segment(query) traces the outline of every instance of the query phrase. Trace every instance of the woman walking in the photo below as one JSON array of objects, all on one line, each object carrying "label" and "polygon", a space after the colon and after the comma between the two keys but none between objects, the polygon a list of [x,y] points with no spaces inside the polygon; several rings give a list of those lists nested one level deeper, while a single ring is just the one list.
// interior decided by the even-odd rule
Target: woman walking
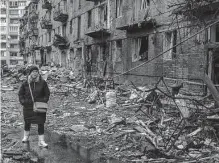
[{"label": "woman walking", "polygon": [[31,124],[38,124],[38,132],[39,140],[38,145],[41,147],[48,147],[48,144],[45,143],[44,138],[44,124],[46,120],[46,113],[35,112],[34,110],[33,99],[35,103],[36,102],[43,102],[47,103],[49,99],[50,93],[48,86],[45,80],[43,80],[39,73],[39,70],[37,66],[31,66],[29,69],[29,73],[27,81],[24,82],[21,86],[19,92],[19,100],[22,106],[23,106],[24,126],[24,136],[22,140],[23,143],[29,141],[29,137]]}]

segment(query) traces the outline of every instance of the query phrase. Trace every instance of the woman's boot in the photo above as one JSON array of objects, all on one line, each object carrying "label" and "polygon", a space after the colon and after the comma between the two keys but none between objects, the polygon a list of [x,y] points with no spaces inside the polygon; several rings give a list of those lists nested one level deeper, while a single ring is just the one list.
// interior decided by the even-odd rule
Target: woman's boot
[{"label": "woman's boot", "polygon": [[30,131],[25,131],[24,129],[24,136],[22,140],[23,143],[25,143],[29,141],[29,137]]},{"label": "woman's boot", "polygon": [[38,145],[41,147],[47,148],[48,146],[49,145],[45,143],[44,139],[44,135],[39,135],[39,140]]}]

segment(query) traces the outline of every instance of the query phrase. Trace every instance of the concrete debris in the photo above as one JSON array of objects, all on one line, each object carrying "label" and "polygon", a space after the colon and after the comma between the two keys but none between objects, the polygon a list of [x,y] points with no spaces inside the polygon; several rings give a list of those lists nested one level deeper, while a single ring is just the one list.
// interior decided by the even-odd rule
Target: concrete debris
[{"label": "concrete debris", "polygon": [[[84,146],[94,147],[103,144],[97,152],[100,156],[115,157],[127,162],[136,160],[150,162],[200,162],[204,161],[208,162],[213,158],[217,161],[219,157],[218,151],[219,147],[218,137],[219,133],[218,122],[219,109],[213,106],[214,100],[209,97],[204,100],[197,96],[189,96],[185,94],[178,94],[173,97],[171,91],[165,91],[165,89],[156,86],[152,87],[137,87],[130,82],[126,82],[122,85],[118,85],[115,89],[107,90],[104,84],[104,80],[97,78],[89,80],[84,80],[81,75],[77,76],[72,70],[56,67],[44,66],[40,68],[42,76],[48,81],[51,91],[51,107],[48,113],[48,130],[63,132],[70,135],[71,138],[80,139],[79,143]],[[9,75],[4,74],[2,89],[4,94],[2,96],[2,129],[4,129],[2,135],[2,147],[14,146],[17,143],[12,141],[8,142],[7,127],[18,127],[22,125],[22,121],[18,118],[21,114],[16,107],[18,101],[15,97],[17,89],[14,89],[14,81],[12,79],[16,79],[16,84],[20,83],[25,74],[23,69],[19,71],[8,71]],[[8,153],[3,154],[11,159],[20,159],[18,156],[14,157],[8,157]],[[13,83],[8,82],[9,78]]]},{"label": "concrete debris", "polygon": [[116,91],[111,90],[107,92],[106,95],[106,107],[108,108],[117,106],[116,99]]},{"label": "concrete debris", "polygon": [[83,132],[87,130],[89,130],[83,125],[73,125],[73,127],[72,125],[70,129],[75,132]]}]

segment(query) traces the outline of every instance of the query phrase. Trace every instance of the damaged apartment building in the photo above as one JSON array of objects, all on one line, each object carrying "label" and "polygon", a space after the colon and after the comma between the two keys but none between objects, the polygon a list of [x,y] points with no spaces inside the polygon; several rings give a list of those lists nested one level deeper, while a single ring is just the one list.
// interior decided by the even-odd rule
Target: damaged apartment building
[{"label": "damaged apartment building", "polygon": [[[193,89],[198,92],[203,92],[205,88],[203,83],[199,76],[203,73],[207,73],[214,83],[218,85],[219,67],[218,51],[219,35],[219,26],[215,24],[207,29],[197,34],[186,42],[178,44],[183,40],[198,32],[202,27],[198,26],[190,21],[182,21],[183,13],[168,7],[174,3],[169,0],[49,0],[32,0],[26,8],[26,13],[21,20],[21,25],[20,30],[22,34],[21,46],[21,50],[25,60],[29,63],[34,63],[44,65],[57,65],[71,69],[75,74],[82,73],[87,77],[94,76],[98,76],[108,78],[114,78],[116,83],[124,83],[127,79],[138,85],[153,84],[162,76],[170,83],[174,83],[183,82],[188,89]],[[209,19],[211,13],[207,10],[216,10],[218,6],[218,0],[213,7],[202,6],[206,9],[206,19],[210,21],[218,20],[218,17]],[[157,58],[155,57],[166,51],[168,51]]]}]

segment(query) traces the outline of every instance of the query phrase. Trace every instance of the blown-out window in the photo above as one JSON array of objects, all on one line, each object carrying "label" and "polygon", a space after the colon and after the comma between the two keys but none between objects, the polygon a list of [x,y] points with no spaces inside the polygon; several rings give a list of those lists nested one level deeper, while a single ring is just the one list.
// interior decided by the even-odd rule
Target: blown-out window
[{"label": "blown-out window", "polygon": [[116,17],[118,17],[122,16],[122,12],[123,0],[116,0]]},{"label": "blown-out window", "polygon": [[168,51],[165,53],[164,52],[163,59],[168,60],[170,60],[176,57],[176,46],[175,48],[177,36],[177,31],[175,30],[173,31],[165,32],[164,35],[163,51],[170,50]]},{"label": "blown-out window", "polygon": [[132,44],[134,47],[133,46],[132,56],[132,60],[133,62],[140,61],[148,60],[148,50],[149,46],[148,45],[148,36],[146,36],[144,37],[136,38],[132,40]]},{"label": "blown-out window", "polygon": [[92,14],[91,10],[89,11],[88,12],[88,28],[91,27],[92,18]]},{"label": "blown-out window", "polygon": [[81,17],[79,15],[78,20],[78,29],[77,38],[80,39],[81,35]]}]

